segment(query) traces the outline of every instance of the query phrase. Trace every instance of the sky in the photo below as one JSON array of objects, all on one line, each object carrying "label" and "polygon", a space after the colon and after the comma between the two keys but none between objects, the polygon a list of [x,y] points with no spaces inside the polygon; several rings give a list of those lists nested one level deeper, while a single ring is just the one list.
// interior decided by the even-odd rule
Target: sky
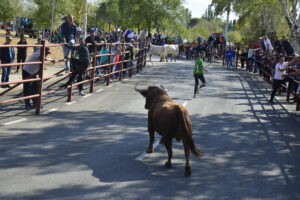
[{"label": "sky", "polygon": [[[185,7],[186,7],[191,11],[193,19],[194,17],[201,18],[208,6],[209,5],[211,4],[212,0],[185,0]],[[230,14],[230,20],[237,19],[237,16],[233,15],[235,14]],[[223,14],[222,19],[226,20],[226,16],[224,15]]]}]

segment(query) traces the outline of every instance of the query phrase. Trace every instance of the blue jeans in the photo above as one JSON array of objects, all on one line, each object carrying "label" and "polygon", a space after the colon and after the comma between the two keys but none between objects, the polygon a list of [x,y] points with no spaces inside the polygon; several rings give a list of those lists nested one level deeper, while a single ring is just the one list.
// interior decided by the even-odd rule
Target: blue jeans
[{"label": "blue jeans", "polygon": [[[9,82],[9,77],[11,70],[12,67],[10,66],[8,67],[2,67],[2,74],[1,81],[2,83]],[[4,64],[8,64],[6,63],[1,63]]]},{"label": "blue jeans", "polygon": [[253,70],[253,65],[255,65],[255,59],[253,58],[249,58],[249,71],[252,72]]},{"label": "blue jeans", "polygon": [[[68,57],[70,53],[71,49],[65,46],[63,46],[63,54],[65,59],[68,58]],[[68,71],[70,70],[70,66],[68,62],[69,61],[65,61],[65,67],[67,68],[64,68]],[[73,46],[74,46],[75,42],[74,40],[70,40],[68,43],[68,45]]]},{"label": "blue jeans", "polygon": [[[99,66],[100,65],[101,57],[97,57],[96,60],[96,66]],[[96,74],[99,75],[101,75],[101,68],[97,68],[96,70]]]},{"label": "blue jeans", "polygon": [[232,59],[233,61],[232,57],[228,57],[226,58],[227,68],[228,68],[232,66]]}]

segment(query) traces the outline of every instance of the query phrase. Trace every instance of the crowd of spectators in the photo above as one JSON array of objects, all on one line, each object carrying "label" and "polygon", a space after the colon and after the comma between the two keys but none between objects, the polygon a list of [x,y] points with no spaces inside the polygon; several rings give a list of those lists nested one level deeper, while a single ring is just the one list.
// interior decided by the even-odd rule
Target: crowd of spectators
[{"label": "crowd of spectators", "polygon": [[[265,72],[267,78],[274,82],[281,82],[279,83],[286,86],[282,90],[287,90],[293,94],[293,101],[296,102],[298,97],[297,93],[299,93],[300,69],[299,55],[296,54],[292,46],[284,35],[280,40],[278,36],[274,36],[274,40],[270,40],[267,35],[259,38],[259,40],[251,45],[247,48],[239,46],[231,47],[232,46],[227,47],[226,54],[226,62],[227,66],[231,66],[232,58],[240,59],[241,67],[245,69],[250,72],[263,74]],[[279,71],[278,66],[281,61],[280,66],[285,66],[281,69],[280,74],[282,74],[282,80],[278,81],[278,77]],[[273,102],[274,94],[277,90],[273,92],[273,98],[271,98],[270,102]],[[229,52],[234,52],[233,55]],[[293,60],[295,62],[288,62]],[[238,49],[240,50],[238,53]],[[287,62],[283,62],[283,60]]]}]

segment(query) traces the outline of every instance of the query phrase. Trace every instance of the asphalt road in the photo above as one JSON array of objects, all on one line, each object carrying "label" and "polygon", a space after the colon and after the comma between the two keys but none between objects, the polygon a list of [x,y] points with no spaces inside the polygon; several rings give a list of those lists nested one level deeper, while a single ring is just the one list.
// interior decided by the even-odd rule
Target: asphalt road
[{"label": "asphalt road", "polygon": [[[291,112],[281,103],[269,104],[268,100],[270,92],[260,78],[235,69],[228,70],[218,64],[207,66],[209,72],[205,74],[207,86],[201,89],[198,97],[193,99],[193,61],[179,61],[175,63],[160,63],[156,61],[148,64],[143,73],[131,79],[115,84],[108,88],[102,85],[97,86],[93,94],[84,98],[74,95],[72,104],[67,105],[59,95],[51,97],[44,106],[45,115],[33,116],[29,113],[22,113],[15,104],[9,113],[2,107],[0,121],[0,200],[16,199],[47,200],[149,199],[242,200],[300,200],[300,123],[297,114]],[[179,104],[185,104],[192,121],[193,135],[196,145],[205,155],[199,160],[191,155],[191,164],[192,176],[184,177],[185,158],[182,144],[173,140],[173,169],[163,167],[168,155],[163,145],[158,145],[152,154],[142,155],[148,144],[147,121],[147,112],[144,108],[145,99],[133,89],[137,82],[141,87],[163,84],[168,90],[168,94]]]}]

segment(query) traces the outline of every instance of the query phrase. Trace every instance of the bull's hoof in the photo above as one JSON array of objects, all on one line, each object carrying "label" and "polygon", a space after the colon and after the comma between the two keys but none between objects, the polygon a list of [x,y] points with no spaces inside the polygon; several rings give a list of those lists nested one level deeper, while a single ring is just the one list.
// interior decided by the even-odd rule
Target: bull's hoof
[{"label": "bull's hoof", "polygon": [[146,151],[146,153],[153,153],[154,152],[153,148],[151,148],[149,147]]},{"label": "bull's hoof", "polygon": [[171,162],[167,161],[166,160],[165,167],[167,168],[171,168],[172,166],[171,167]]},{"label": "bull's hoof", "polygon": [[191,171],[190,167],[186,167],[185,170],[185,176],[187,177],[191,175]]}]

